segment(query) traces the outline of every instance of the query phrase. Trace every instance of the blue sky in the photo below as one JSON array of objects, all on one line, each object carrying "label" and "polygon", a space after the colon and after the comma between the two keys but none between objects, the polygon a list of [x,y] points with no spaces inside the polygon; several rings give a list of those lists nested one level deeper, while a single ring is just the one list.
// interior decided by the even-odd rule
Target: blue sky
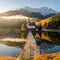
[{"label": "blue sky", "polygon": [[55,9],[55,10],[60,12],[60,0],[0,0],[0,12],[5,12],[5,11],[17,9],[27,6],[34,8],[47,7]]}]

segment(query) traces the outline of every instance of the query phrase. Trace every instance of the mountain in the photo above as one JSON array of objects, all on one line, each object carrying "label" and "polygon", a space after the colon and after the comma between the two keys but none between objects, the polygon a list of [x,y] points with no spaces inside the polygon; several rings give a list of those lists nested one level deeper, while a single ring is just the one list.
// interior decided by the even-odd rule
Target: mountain
[{"label": "mountain", "polygon": [[0,13],[0,16],[9,16],[16,15],[20,15],[20,14],[25,16],[30,17],[36,18],[43,19],[50,17],[56,14],[57,12],[54,10],[50,8],[45,7],[39,8],[31,8],[26,6],[26,7],[14,10],[12,10],[2,13]]},{"label": "mountain", "polygon": [[23,9],[30,12],[39,12],[43,15],[45,16],[50,14],[57,13],[54,9],[46,7],[38,8],[32,8],[25,6],[27,7],[21,8]]}]

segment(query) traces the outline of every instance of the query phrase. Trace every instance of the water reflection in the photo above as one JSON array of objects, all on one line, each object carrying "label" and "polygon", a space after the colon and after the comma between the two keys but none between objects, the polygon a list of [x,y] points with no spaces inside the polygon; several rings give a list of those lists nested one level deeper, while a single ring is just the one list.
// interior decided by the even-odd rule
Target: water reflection
[{"label": "water reflection", "polygon": [[[18,32],[16,31],[20,29],[0,29],[0,56],[10,56],[17,57],[22,50],[24,46],[25,42],[20,42],[22,43],[18,42],[14,42],[11,40],[16,40],[14,41],[18,40],[21,40],[26,39],[27,33],[26,32],[22,32],[18,31]],[[10,40],[10,41],[9,42],[9,40]]]},{"label": "water reflection", "polygon": [[53,32],[42,32],[40,35],[37,31],[35,38],[36,36],[37,43],[40,50],[40,52],[45,53],[51,53],[56,52],[60,52],[60,33],[55,32],[57,33]]},{"label": "water reflection", "polygon": [[22,50],[21,48],[17,48],[15,47],[9,46],[2,44],[0,44],[0,56],[10,56],[17,57]]},{"label": "water reflection", "polygon": [[2,44],[6,45],[10,47],[10,46],[13,47],[19,48],[23,49],[25,43],[23,42],[19,43],[21,42],[17,42],[7,41],[0,41],[0,44]]},{"label": "water reflection", "polygon": [[[3,56],[7,56],[5,55],[17,57],[22,50],[24,46],[25,43],[23,42],[20,43],[20,42],[4,41],[2,41],[6,39],[7,40],[8,39],[13,40],[11,39],[15,40],[18,39],[18,40],[22,39],[26,39],[28,33],[26,32],[20,32],[20,30],[18,29],[0,29],[0,55]],[[60,43],[60,36],[59,38],[60,34],[60,33],[55,32],[57,33],[51,32],[37,32],[35,33],[33,30],[34,34],[35,34],[37,35],[34,35],[36,39],[38,47],[39,48],[41,53],[48,53],[59,52],[60,50],[60,45],[59,47]]]},{"label": "water reflection", "polygon": [[0,29],[0,39],[7,38],[7,37],[10,38],[26,38],[27,33],[25,32],[18,32],[16,31],[20,29]]},{"label": "water reflection", "polygon": [[55,44],[49,43],[51,42],[44,41],[42,42],[41,43],[39,47],[41,53],[51,53],[60,52],[60,46]]},{"label": "water reflection", "polygon": [[48,41],[49,41],[56,44],[60,45],[60,33],[56,32],[42,32],[41,34],[37,33],[36,34],[36,38],[40,38],[40,41],[42,39]]}]

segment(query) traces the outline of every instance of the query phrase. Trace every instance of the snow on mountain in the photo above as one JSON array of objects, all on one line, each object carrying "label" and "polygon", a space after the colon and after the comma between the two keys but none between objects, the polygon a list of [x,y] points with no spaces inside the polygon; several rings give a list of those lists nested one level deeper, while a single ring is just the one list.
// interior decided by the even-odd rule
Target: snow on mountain
[{"label": "snow on mountain", "polygon": [[43,15],[48,15],[53,13],[57,13],[54,9],[46,7],[38,8],[31,8],[27,6],[23,8],[21,9],[23,9],[30,12],[39,12]]}]

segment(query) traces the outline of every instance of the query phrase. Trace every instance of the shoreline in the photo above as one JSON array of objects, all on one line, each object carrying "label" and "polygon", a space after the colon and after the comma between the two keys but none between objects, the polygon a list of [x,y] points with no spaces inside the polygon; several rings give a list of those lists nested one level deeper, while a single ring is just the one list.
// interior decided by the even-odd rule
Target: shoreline
[{"label": "shoreline", "polygon": [[[50,60],[48,59],[53,60],[60,60],[60,52],[56,52],[56,53],[44,54],[40,54],[36,56],[35,56],[33,60]],[[0,60],[16,60],[18,58],[7,56],[0,56]]]},{"label": "shoreline", "polygon": [[44,54],[37,55],[34,59],[35,60],[60,60],[60,52],[56,52],[56,53]]},{"label": "shoreline", "polygon": [[5,56],[0,56],[0,60],[16,60],[16,58],[15,57]]},{"label": "shoreline", "polygon": [[60,29],[42,29],[42,31],[53,32],[60,32]]}]

